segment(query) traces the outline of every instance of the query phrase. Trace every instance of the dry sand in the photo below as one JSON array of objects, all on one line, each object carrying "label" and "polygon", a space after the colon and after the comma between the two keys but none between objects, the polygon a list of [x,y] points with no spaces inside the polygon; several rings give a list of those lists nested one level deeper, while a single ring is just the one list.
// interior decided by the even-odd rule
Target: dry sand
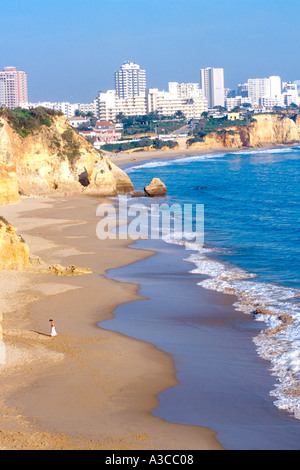
[{"label": "dry sand", "polygon": [[[108,269],[128,265],[153,253],[130,248],[126,240],[99,240],[96,236],[96,209],[100,201],[92,198],[22,198],[21,204],[1,208],[0,213],[16,226],[30,248],[32,255],[39,256],[48,266],[58,262],[64,266],[71,264],[91,268],[92,274],[67,277],[16,271],[0,271],[0,305],[3,316],[3,334],[6,351],[6,362],[0,366],[1,385],[0,449],[66,450],[79,449],[141,449],[174,450],[221,449],[213,431],[201,427],[172,424],[151,415],[158,403],[157,393],[176,384],[174,365],[170,357],[150,344],[99,328],[98,322],[112,317],[117,304],[138,299],[138,286],[114,281],[103,276]],[[50,338],[50,317],[54,319],[59,336]]]}]

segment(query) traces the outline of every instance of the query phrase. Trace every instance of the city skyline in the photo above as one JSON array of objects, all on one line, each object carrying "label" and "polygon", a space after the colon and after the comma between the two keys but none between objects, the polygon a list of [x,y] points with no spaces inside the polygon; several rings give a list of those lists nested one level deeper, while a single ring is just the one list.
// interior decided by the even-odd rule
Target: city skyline
[{"label": "city skyline", "polygon": [[179,83],[175,82],[168,82],[168,91],[146,87],[146,71],[140,68],[140,65],[126,60],[115,74],[115,89],[99,92],[97,98],[90,103],[51,102],[45,101],[34,103],[27,99],[27,75],[25,71],[18,71],[12,66],[5,67],[3,72],[0,72],[0,105],[4,105],[14,109],[18,107],[32,108],[42,106],[62,111],[67,117],[73,117],[76,110],[85,113],[93,113],[99,120],[114,121],[119,113],[130,116],[137,115],[145,115],[152,112],[156,112],[160,115],[173,115],[180,111],[189,119],[200,118],[202,113],[219,106],[227,111],[244,106],[257,112],[269,111],[276,107],[284,107],[292,105],[299,106],[300,102],[299,86],[300,80],[295,82],[285,82],[278,76],[250,79],[246,82],[238,85],[237,89],[226,89],[224,85],[224,69],[211,67],[200,70],[200,82]]},{"label": "city skyline", "polygon": [[[273,77],[256,77],[248,78],[244,83],[236,83],[236,86],[230,89],[224,83],[224,68],[207,67],[206,69],[200,69],[200,78],[198,81],[188,82],[168,82],[167,87],[170,92],[170,84],[175,84],[184,86],[197,84],[206,96],[210,107],[218,105],[224,106],[223,100],[226,99],[226,95],[225,91],[229,92],[230,91],[235,92],[239,96],[239,88],[246,86],[250,82],[262,82]],[[215,102],[210,102],[207,89],[207,84],[204,78],[203,73],[210,73],[214,71],[222,74],[218,80],[219,91],[223,88],[222,96],[220,95]],[[92,103],[100,94],[113,92],[118,95],[118,86],[116,80],[116,74],[122,69],[125,64],[131,64],[140,69],[140,65],[135,64],[131,61],[124,61],[119,70],[114,73],[115,77],[115,81],[110,89],[99,91],[88,103]],[[47,100],[46,98],[42,98],[35,102],[59,102],[69,104],[83,103],[83,101],[77,100],[69,101],[65,99],[59,100]],[[289,84],[293,84],[297,83],[299,88],[300,80],[294,81],[289,80],[285,81],[279,76],[272,76],[276,79],[280,80],[280,86],[283,86],[284,83]],[[146,82],[146,77],[145,70],[142,70],[144,83],[144,91],[154,89],[160,90],[161,92],[165,92],[165,88],[161,89],[154,87],[145,86]],[[4,71],[0,72],[0,74],[4,74],[6,70],[12,69],[16,71],[16,66],[4,66]],[[26,78],[26,98],[27,96],[27,71],[17,71],[16,74],[24,74]],[[26,100],[19,100],[19,105],[26,104]],[[29,97],[27,104],[33,102]],[[138,96],[141,90],[137,90],[136,95]],[[0,97],[4,96],[1,92],[1,86],[0,89]],[[121,98],[125,98],[125,96],[120,96]],[[3,104],[5,104],[3,100]]]},{"label": "city skyline", "polygon": [[225,68],[225,87],[233,88],[250,78],[280,75],[284,81],[300,79],[299,65],[296,60],[300,34],[298,29],[292,26],[300,10],[299,2],[290,0],[287,8],[285,2],[277,0],[269,1],[245,0],[242,5],[236,0],[212,0],[209,4],[201,0],[189,0],[184,4],[176,0],[144,0],[142,9],[138,0],[89,0],[85,1],[55,0],[38,6],[31,0],[24,2],[13,0],[2,5],[0,22],[4,46],[1,56],[1,67],[12,65],[28,73],[28,94],[31,101],[48,100],[89,102],[102,90],[114,88],[114,75],[120,64],[127,60],[140,64],[147,72],[147,87],[167,88],[168,81],[189,82],[199,82],[200,69],[210,67]]}]

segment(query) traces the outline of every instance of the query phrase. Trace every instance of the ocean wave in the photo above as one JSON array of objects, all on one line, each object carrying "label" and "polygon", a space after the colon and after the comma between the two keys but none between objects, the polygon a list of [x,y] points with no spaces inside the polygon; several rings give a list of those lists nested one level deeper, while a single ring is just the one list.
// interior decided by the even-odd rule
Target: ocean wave
[{"label": "ocean wave", "polygon": [[238,151],[230,152],[207,153],[193,156],[184,156],[180,158],[161,160],[158,159],[147,162],[143,164],[131,166],[126,169],[126,173],[132,173],[137,170],[144,169],[148,169],[164,167],[176,164],[193,162],[204,161],[218,159],[225,157],[229,155],[253,155],[284,154],[293,152],[299,150],[300,146],[292,146],[290,147],[281,147],[258,149],[246,149]]},{"label": "ocean wave", "polygon": [[225,153],[210,153],[206,154],[193,156],[188,156],[180,158],[164,160],[154,160],[143,164],[131,166],[126,169],[126,173],[131,173],[137,170],[144,169],[150,169],[155,168],[164,167],[176,164],[193,162],[211,160],[215,158],[221,158],[225,156]]},{"label": "ocean wave", "polygon": [[277,380],[274,390],[270,391],[270,395],[276,399],[274,405],[293,414],[296,419],[300,419],[300,309],[299,300],[300,290],[270,283],[260,282],[257,276],[229,263],[222,262],[212,257],[218,255],[218,250],[208,247],[201,247],[195,244],[172,239],[168,239],[167,242],[183,245],[187,249],[196,251],[185,260],[194,263],[195,267],[189,272],[202,275],[206,277],[197,284],[203,288],[234,295],[237,299],[233,306],[239,311],[252,315],[256,321],[264,323],[266,327],[253,339],[260,357],[269,361],[271,365],[271,372]]},{"label": "ocean wave", "polygon": [[299,150],[300,148],[299,146],[290,147],[280,147],[270,148],[251,150],[244,150],[235,152],[235,154],[239,155],[244,154],[248,155],[265,154],[275,154],[290,153]]}]

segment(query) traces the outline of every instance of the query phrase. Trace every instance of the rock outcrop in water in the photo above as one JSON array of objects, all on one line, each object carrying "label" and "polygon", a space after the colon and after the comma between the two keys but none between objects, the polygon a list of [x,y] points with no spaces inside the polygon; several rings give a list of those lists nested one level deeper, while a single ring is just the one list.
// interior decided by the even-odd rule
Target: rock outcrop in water
[{"label": "rock outcrop in water", "polygon": [[145,196],[151,197],[164,196],[167,194],[167,190],[165,184],[158,178],[153,178],[149,184],[144,189]]},{"label": "rock outcrop in water", "polygon": [[206,135],[202,142],[196,142],[188,147],[192,149],[198,149],[241,148],[245,147],[252,148],[285,144],[291,144],[298,143],[300,139],[300,116],[289,117],[284,115],[270,114],[254,115],[254,120],[249,126],[235,126],[216,132],[212,132]]},{"label": "rock outcrop in water", "polygon": [[134,188],[128,176],[122,170],[112,163],[104,153],[99,152],[82,136],[71,127],[64,115],[49,112],[43,109],[40,113],[42,117],[34,127],[29,121],[29,130],[24,127],[24,116],[30,116],[28,110],[21,110],[20,114],[23,121],[14,120],[14,116],[18,117],[18,113],[7,110],[0,115],[0,205],[15,203],[19,201],[20,194],[27,195],[48,195],[53,193],[72,194],[89,194],[101,197],[114,196],[121,193],[126,194],[132,193]]}]

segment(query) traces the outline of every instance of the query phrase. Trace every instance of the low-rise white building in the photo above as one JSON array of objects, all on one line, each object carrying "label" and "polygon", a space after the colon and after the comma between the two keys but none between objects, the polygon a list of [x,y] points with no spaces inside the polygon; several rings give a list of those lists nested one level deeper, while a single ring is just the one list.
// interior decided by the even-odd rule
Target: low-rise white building
[{"label": "low-rise white building", "polygon": [[42,101],[44,102],[28,103],[25,107],[29,109],[40,107],[43,107],[48,109],[52,109],[61,112],[68,118],[74,117],[77,110],[85,114],[90,112],[95,115],[95,102],[91,103],[84,104],[80,103],[60,102],[54,102]]},{"label": "low-rise white building", "polygon": [[168,85],[168,90],[171,95],[175,98],[184,99],[189,99],[191,98],[203,96],[203,93],[201,89],[200,91],[199,83],[187,83],[169,82]]},{"label": "low-rise white building", "polygon": [[235,96],[237,97],[227,98],[226,98],[225,102],[225,106],[228,111],[230,111],[235,108],[243,106],[245,104],[251,104],[250,98],[241,96]]},{"label": "low-rise white building", "polygon": [[93,103],[80,103],[78,104],[78,108],[81,113],[87,114],[91,114],[95,116],[96,116],[96,112],[95,101],[91,102]]},{"label": "low-rise white building", "polygon": [[114,90],[109,90],[105,93],[100,93],[95,101],[97,116],[98,120],[115,121],[118,114],[123,114],[127,116],[145,115],[155,111],[160,116],[173,116],[176,112],[180,111],[189,119],[196,118],[200,118],[202,113],[208,110],[207,101],[204,97],[203,93],[198,84],[180,84],[176,82],[169,82],[169,92],[162,91],[156,88],[152,88],[138,95],[123,99],[119,98],[116,94]]},{"label": "low-rise white building", "polygon": [[272,111],[274,107],[284,107],[284,99],[282,94],[280,98],[281,99],[275,98],[271,98],[265,97],[260,99],[260,104],[267,112]]},{"label": "low-rise white building", "polygon": [[147,102],[148,112],[156,112],[160,116],[173,116],[176,112],[181,111],[187,119],[198,119],[201,117],[202,113],[208,110],[207,100],[205,99],[201,90],[198,90],[194,97],[186,98],[179,97],[169,92],[161,91],[153,88],[148,90]]},{"label": "low-rise white building", "polygon": [[73,103],[65,102],[52,102],[42,101],[44,102],[28,103],[27,108],[32,109],[32,108],[43,107],[49,109],[51,109],[62,112],[67,118],[74,117],[75,113],[79,108],[79,104],[77,103],[71,104]]},{"label": "low-rise white building", "polygon": [[68,120],[71,126],[75,128],[78,128],[82,126],[86,126],[86,127],[90,126],[90,121],[88,118],[84,118],[79,116],[74,116],[76,117],[69,118]]},{"label": "low-rise white building", "polygon": [[144,92],[139,95],[131,96],[125,99],[117,98],[115,103],[117,116],[119,114],[123,114],[127,116],[146,115],[148,111],[147,109],[146,92]]},{"label": "low-rise white building", "polygon": [[101,121],[115,121],[117,115],[116,108],[116,94],[115,90],[109,90],[105,92],[99,92],[98,97],[94,100],[96,113],[96,117]]},{"label": "low-rise white building", "polygon": [[298,94],[298,90],[297,83],[296,83],[289,82],[284,84],[283,93],[283,101],[285,106],[289,106],[292,104],[294,104],[298,106],[300,103],[300,99]]}]

